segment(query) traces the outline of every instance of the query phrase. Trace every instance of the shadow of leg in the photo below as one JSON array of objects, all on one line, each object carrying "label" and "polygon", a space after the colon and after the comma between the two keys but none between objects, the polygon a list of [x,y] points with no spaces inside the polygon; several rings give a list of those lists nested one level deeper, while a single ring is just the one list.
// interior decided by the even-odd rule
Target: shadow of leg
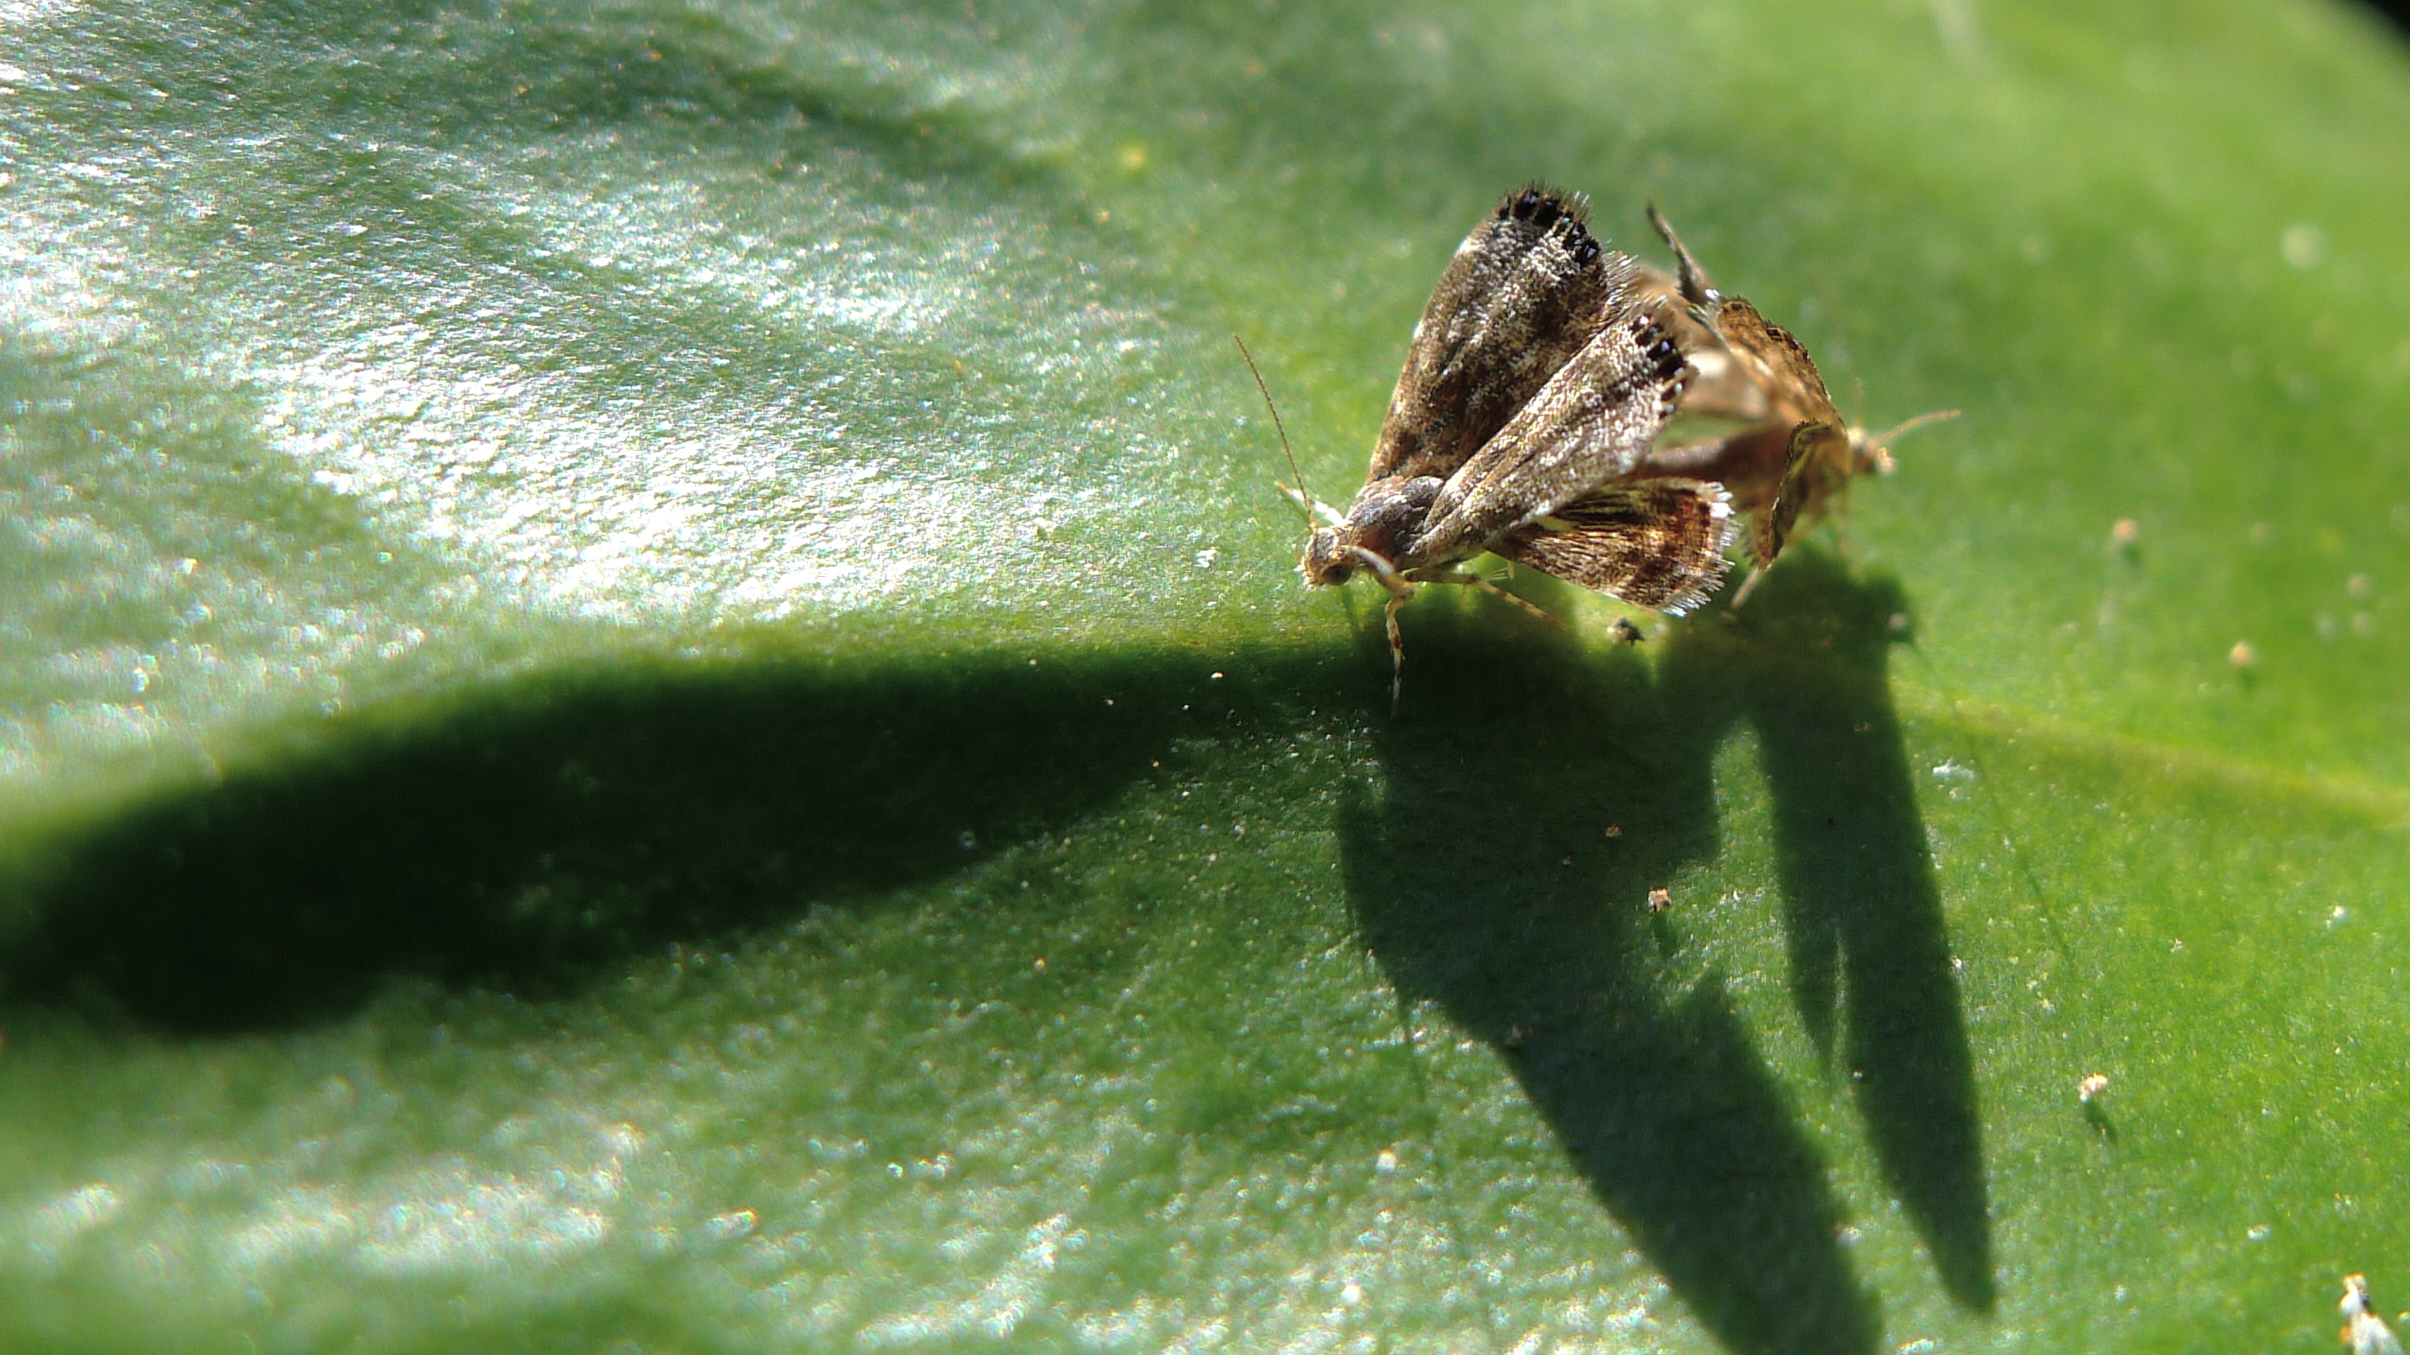
[{"label": "shadow of leg", "polygon": [[1830,1051],[1837,995],[1841,1052],[1884,1175],[1924,1237],[1948,1292],[1964,1307],[1989,1312],[1995,1299],[1972,1064],[1926,837],[1886,674],[1887,649],[1905,636],[1905,602],[1895,582],[1852,580],[1832,558],[1808,551],[1769,578],[1721,660],[1744,674],[1747,709],[1759,737],[1775,812],[1777,857],[1794,957],[1794,996],[1809,1027]]},{"label": "shadow of leg", "polygon": [[1387,788],[1381,803],[1351,806],[1341,825],[1349,897],[1361,935],[1404,998],[1437,1000],[1463,1028],[1504,1051],[1524,1090],[1595,1191],[1689,1306],[1728,1348],[1749,1351],[1860,1352],[1875,1349],[1880,1325],[1835,1239],[1839,1216],[1820,1160],[1714,984],[1668,993],[1645,925],[1647,892],[1683,862],[1713,855],[1712,732],[1665,714],[1638,659],[1622,651],[1584,660],[1556,637],[1512,637],[1427,614],[1415,630],[1410,711],[1381,737]]}]

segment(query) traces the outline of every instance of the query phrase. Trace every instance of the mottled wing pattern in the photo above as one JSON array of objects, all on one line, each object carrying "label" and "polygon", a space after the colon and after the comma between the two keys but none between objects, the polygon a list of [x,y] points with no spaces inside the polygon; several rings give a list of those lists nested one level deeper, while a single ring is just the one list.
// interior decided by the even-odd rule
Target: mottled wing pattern
[{"label": "mottled wing pattern", "polygon": [[1750,370],[1780,416],[1793,421],[1783,472],[1772,503],[1758,515],[1753,552],[1760,565],[1769,564],[1778,555],[1803,509],[1820,493],[1825,477],[1833,467],[1846,468],[1850,459],[1847,428],[1804,346],[1791,333],[1769,322],[1746,300],[1726,297],[1715,312],[1715,330],[1741,365]]},{"label": "mottled wing pattern", "polygon": [[1449,477],[1466,462],[1614,318],[1628,283],[1631,259],[1603,247],[1585,228],[1586,209],[1580,197],[1535,184],[1509,196],[1462,243],[1435,288],[1411,344],[1371,460],[1367,483],[1389,477]]},{"label": "mottled wing pattern", "polygon": [[1752,304],[1741,298],[1724,298],[1714,313],[1714,328],[1724,344],[1751,372],[1777,412],[1795,421],[1844,424],[1808,352],[1792,334],[1764,319]]},{"label": "mottled wing pattern", "polygon": [[1492,546],[1499,555],[1639,606],[1682,615],[1712,596],[1729,566],[1726,554],[1737,522],[1719,485],[1686,479],[1660,479],[1612,485],[1512,534]]},{"label": "mottled wing pattern", "polygon": [[1424,564],[1448,563],[1478,553],[1504,534],[1581,499],[1635,468],[1676,407],[1687,367],[1679,350],[1648,311],[1625,307],[1616,320],[1558,372],[1441,490],[1421,528],[1402,545]]},{"label": "mottled wing pattern", "polygon": [[1754,371],[1737,360],[1710,328],[1711,311],[1696,311],[1684,296],[1676,279],[1656,268],[1634,264],[1632,290],[1639,303],[1651,311],[1690,360],[1694,372],[1682,400],[1681,413],[1708,419],[1752,423],[1771,418],[1773,411]]}]

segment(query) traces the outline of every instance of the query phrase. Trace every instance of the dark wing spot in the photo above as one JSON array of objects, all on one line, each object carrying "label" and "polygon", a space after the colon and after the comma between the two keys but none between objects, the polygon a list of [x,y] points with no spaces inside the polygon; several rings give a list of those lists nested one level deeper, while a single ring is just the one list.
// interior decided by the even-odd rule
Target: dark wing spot
[{"label": "dark wing spot", "polygon": [[1658,380],[1671,380],[1681,372],[1685,363],[1677,345],[1652,314],[1644,311],[1637,316],[1633,325],[1634,342],[1644,353],[1652,373]]},{"label": "dark wing spot", "polygon": [[1577,226],[1587,221],[1587,202],[1582,196],[1541,182],[1535,182],[1505,196],[1496,213],[1501,218],[1512,217],[1532,221],[1543,229],[1562,218],[1568,218]]},{"label": "dark wing spot", "polygon": [[1545,235],[1557,238],[1580,267],[1587,267],[1604,252],[1603,246],[1586,228],[1588,204],[1581,195],[1536,182],[1504,197],[1496,211],[1497,219],[1515,219],[1530,222]]},{"label": "dark wing spot", "polygon": [[1635,316],[1632,326],[1633,341],[1642,350],[1647,366],[1645,372],[1634,384],[1654,384],[1659,387],[1665,408],[1670,412],[1687,385],[1690,373],[1685,359],[1675,342],[1650,312],[1644,311]]}]

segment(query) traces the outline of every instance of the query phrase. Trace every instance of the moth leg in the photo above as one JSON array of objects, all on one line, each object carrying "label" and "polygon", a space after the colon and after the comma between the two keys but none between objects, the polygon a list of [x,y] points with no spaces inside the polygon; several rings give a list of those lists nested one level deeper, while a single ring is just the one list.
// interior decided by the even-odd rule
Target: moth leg
[{"label": "moth leg", "polygon": [[1384,614],[1385,626],[1393,657],[1393,688],[1392,717],[1396,717],[1402,701],[1403,642],[1397,613],[1414,595],[1418,587],[1380,555],[1358,547],[1356,551],[1390,595]]},{"label": "moth leg", "polygon": [[1770,568],[1770,564],[1760,563],[1753,568],[1733,595],[1728,611],[1736,612],[1743,606]]},{"label": "moth leg", "polygon": [[1410,594],[1393,593],[1385,606],[1385,623],[1388,641],[1393,654],[1393,688],[1392,717],[1396,718],[1402,703],[1402,683],[1403,653],[1402,632],[1398,620],[1398,613]]},{"label": "moth leg", "polygon": [[1570,629],[1564,621],[1525,599],[1501,589],[1489,580],[1476,574],[1464,573],[1453,573],[1438,578],[1432,581],[1460,584],[1476,588],[1494,597],[1513,604],[1545,622],[1560,629]]},{"label": "moth leg", "polygon": [[1374,552],[1359,546],[1349,548],[1394,598],[1401,603],[1415,595],[1415,582],[1399,571],[1391,562]]}]

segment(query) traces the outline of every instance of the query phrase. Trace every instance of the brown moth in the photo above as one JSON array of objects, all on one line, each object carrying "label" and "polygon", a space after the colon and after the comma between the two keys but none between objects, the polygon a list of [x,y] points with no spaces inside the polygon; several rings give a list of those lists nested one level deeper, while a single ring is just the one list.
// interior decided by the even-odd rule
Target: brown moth
[{"label": "brown moth", "polygon": [[1467,236],[1439,280],[1413,336],[1361,489],[1344,515],[1293,491],[1326,525],[1312,527],[1298,567],[1309,587],[1343,584],[1361,569],[1390,592],[1385,619],[1394,662],[1393,705],[1402,689],[1402,642],[1396,613],[1422,583],[1456,583],[1508,596],[1461,567],[1486,551],[1640,606],[1678,613],[1704,602],[1723,578],[1735,523],[1722,486],[1694,476],[1647,470],[1643,459],[1676,407],[1689,372],[1682,354],[1649,304],[1633,259],[1606,248],[1587,231],[1582,198],[1537,183],[1509,195]]},{"label": "brown moth", "polygon": [[1736,509],[1752,514],[1755,524],[1753,553],[1760,572],[1778,556],[1801,515],[1819,516],[1852,476],[1870,471],[1887,474],[1896,468],[1888,447],[1895,438],[1927,422],[1956,416],[1957,410],[1925,414],[1877,435],[1844,421],[1806,349],[1792,334],[1766,320],[1749,301],[1718,291],[1654,205],[1648,219],[1678,259],[1678,277],[1643,269],[1641,285],[1655,301],[1655,311],[1701,374],[1682,402],[1681,413],[1740,427],[1699,442],[1672,437],[1651,453],[1647,464],[1658,473],[1711,476],[1728,486]]}]

